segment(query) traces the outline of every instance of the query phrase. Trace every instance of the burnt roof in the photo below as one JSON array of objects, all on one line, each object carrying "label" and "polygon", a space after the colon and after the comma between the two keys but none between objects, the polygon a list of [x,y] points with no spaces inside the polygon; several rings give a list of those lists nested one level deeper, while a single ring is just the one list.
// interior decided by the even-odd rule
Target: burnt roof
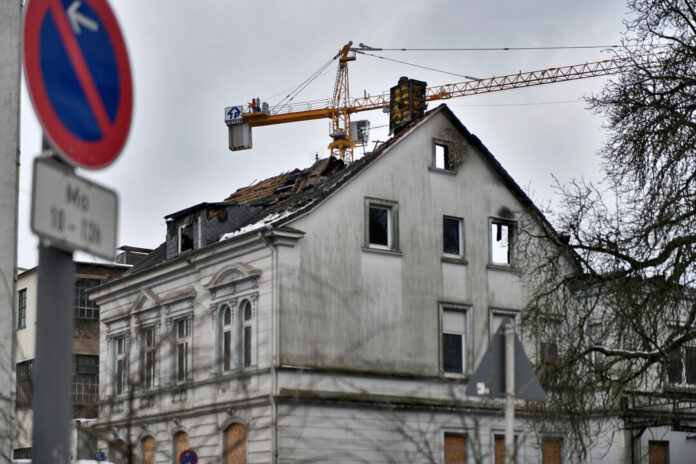
[{"label": "burnt roof", "polygon": [[[390,147],[410,133],[416,126],[438,113],[442,113],[459,131],[468,142],[479,151],[501,177],[503,182],[516,198],[547,226],[554,230],[543,214],[486,147],[475,135],[471,134],[447,106],[443,104],[425,113],[424,117],[412,122],[398,133],[369,153],[350,164],[345,164],[342,160],[332,157],[317,160],[313,165],[305,169],[297,169],[274,176],[249,186],[240,188],[226,198],[223,202],[198,204],[167,216],[166,220],[174,220],[204,208],[218,208],[228,206],[235,206],[253,208],[254,214],[249,214],[250,209],[231,224],[231,233],[221,239],[257,231],[267,225],[275,228],[284,224],[318,204],[326,197],[369,165]],[[133,268],[130,274],[161,264],[166,260],[166,248],[164,242]],[[184,254],[187,256],[199,250],[193,250]]]}]

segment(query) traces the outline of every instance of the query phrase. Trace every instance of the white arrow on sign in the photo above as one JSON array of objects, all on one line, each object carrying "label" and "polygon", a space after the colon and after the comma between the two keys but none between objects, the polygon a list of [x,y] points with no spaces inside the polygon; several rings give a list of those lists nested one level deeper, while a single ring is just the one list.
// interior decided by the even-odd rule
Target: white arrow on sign
[{"label": "white arrow on sign", "polygon": [[68,7],[67,12],[68,17],[71,23],[72,28],[77,35],[81,33],[80,23],[81,24],[88,29],[94,32],[98,31],[98,23],[90,18],[79,12],[78,9],[82,4],[80,0],[76,0]]}]

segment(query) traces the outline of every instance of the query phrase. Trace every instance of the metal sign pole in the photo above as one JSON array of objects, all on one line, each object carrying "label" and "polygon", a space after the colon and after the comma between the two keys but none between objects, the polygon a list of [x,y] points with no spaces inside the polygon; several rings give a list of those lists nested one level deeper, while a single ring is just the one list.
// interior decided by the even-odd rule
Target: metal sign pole
[{"label": "metal sign pole", "polygon": [[73,308],[75,267],[72,253],[39,242],[39,252],[36,345],[34,367],[33,392],[33,412],[32,459],[34,463],[68,464],[70,460],[70,435],[72,415],[73,331],[74,321],[74,313]]},{"label": "metal sign pole", "polygon": [[505,464],[515,464],[514,413],[515,385],[515,365],[514,346],[515,338],[514,325],[512,322],[508,322],[505,327],[505,378],[506,390],[505,399]]}]

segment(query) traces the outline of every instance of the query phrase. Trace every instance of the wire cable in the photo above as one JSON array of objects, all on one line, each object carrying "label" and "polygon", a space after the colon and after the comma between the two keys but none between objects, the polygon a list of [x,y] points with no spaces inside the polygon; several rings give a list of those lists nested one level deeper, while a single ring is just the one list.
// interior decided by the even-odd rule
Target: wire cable
[{"label": "wire cable", "polygon": [[613,45],[597,45],[575,46],[553,46],[531,47],[484,47],[462,48],[372,48],[368,48],[377,51],[517,51],[540,50],[553,50],[576,49],[598,49],[619,48],[622,46],[615,44]]},{"label": "wire cable", "polygon": [[369,53],[362,51],[357,50],[357,53],[368,56],[389,61],[395,62],[428,70],[433,71],[465,78],[471,80],[479,80],[478,78],[470,76],[437,69],[403,61],[395,59],[380,56]]},{"label": "wire cable", "polygon": [[325,64],[313,73],[304,81],[300,84],[291,92],[276,105],[274,106],[280,106],[284,104],[288,104],[303,90],[315,79],[320,76],[323,71],[330,65],[331,65],[335,58],[332,58]]}]

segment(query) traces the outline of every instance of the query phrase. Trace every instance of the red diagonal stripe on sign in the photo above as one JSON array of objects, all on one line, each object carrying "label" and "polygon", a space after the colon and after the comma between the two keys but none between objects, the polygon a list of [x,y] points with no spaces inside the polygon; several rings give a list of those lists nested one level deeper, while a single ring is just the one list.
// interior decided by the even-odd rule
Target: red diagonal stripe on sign
[{"label": "red diagonal stripe on sign", "polygon": [[110,121],[104,105],[81,49],[71,27],[65,11],[59,0],[51,0],[51,9],[57,24],[59,33],[62,38],[69,57],[92,111],[104,137],[108,134],[111,127]]}]

